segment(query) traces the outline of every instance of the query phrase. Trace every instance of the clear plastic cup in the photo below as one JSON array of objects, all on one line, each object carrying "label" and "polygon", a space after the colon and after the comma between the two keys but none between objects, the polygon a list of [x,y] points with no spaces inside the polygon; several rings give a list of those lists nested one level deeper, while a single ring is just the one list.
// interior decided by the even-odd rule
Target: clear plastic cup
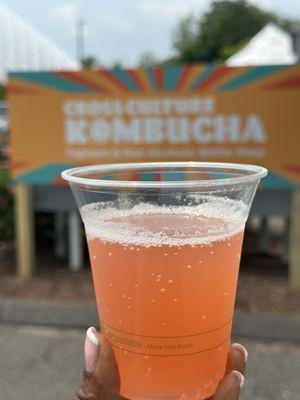
[{"label": "clear plastic cup", "polygon": [[190,162],[115,164],[74,168],[63,172],[62,177],[69,182],[80,211],[85,226],[101,327],[112,346],[118,366],[121,380],[120,395],[135,400],[193,398],[204,399],[214,394],[216,387],[224,375],[229,346],[244,227],[255,192],[261,178],[267,175],[267,169],[258,166],[237,164]]}]

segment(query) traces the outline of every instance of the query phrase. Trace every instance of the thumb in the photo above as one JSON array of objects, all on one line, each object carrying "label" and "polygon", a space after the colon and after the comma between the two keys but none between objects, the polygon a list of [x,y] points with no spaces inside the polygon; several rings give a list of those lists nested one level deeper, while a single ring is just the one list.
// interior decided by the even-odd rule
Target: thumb
[{"label": "thumb", "polygon": [[85,369],[82,382],[79,390],[76,394],[75,400],[95,400],[99,399],[104,400],[120,400],[123,398],[119,395],[120,387],[120,380],[118,368],[112,348],[107,339],[96,331],[95,328],[88,328],[86,336],[84,349],[85,363]]},{"label": "thumb", "polygon": [[99,354],[99,341],[97,337],[95,328],[92,327],[87,330],[85,342],[84,347],[85,369],[79,390],[75,393],[75,400],[96,400],[98,395],[98,383],[94,372],[96,368],[98,362]]},{"label": "thumb", "polygon": [[96,335],[96,329],[92,327],[91,327],[87,330],[84,348],[85,368],[86,372],[90,373],[94,371],[96,367],[98,361],[99,355],[99,341]]},{"label": "thumb", "polygon": [[117,400],[122,398],[119,393],[120,391],[120,379],[119,372],[115,357],[111,346],[109,342],[104,335],[98,335],[101,342],[101,358],[100,356],[95,371],[95,376],[97,377],[98,389],[98,393],[99,399],[104,400],[108,400],[112,399]]},{"label": "thumb", "polygon": [[242,388],[244,384],[244,377],[239,371],[233,370],[223,379],[219,385],[215,394],[212,399],[213,400],[238,400],[239,398],[240,391]]}]

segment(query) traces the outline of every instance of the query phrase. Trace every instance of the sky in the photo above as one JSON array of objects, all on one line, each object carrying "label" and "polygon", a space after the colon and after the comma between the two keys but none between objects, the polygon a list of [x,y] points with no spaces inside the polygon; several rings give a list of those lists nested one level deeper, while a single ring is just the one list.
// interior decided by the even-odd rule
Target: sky
[{"label": "sky", "polygon": [[[162,59],[172,54],[172,33],[179,20],[186,15],[192,13],[199,15],[205,11],[212,0],[68,0],[0,0],[0,3],[6,5],[9,9],[29,22],[37,29],[53,40],[71,56],[76,57],[75,32],[75,21],[81,18],[85,21],[85,53],[96,57],[102,65],[108,67],[118,60],[125,66],[132,66],[136,63],[143,52],[149,51],[158,59]],[[251,2],[266,9],[275,11],[284,16],[300,19],[300,0],[251,0]]]}]

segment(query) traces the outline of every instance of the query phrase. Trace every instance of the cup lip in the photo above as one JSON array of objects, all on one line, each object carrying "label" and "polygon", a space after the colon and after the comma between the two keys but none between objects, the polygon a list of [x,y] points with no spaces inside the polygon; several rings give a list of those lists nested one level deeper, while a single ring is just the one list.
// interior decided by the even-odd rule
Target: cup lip
[{"label": "cup lip", "polygon": [[[251,164],[211,162],[201,162],[190,161],[186,162],[151,162],[103,164],[77,167],[65,170],[61,173],[61,177],[70,183],[91,187],[132,188],[183,188],[224,186],[257,181],[264,177],[268,174],[268,170],[264,167]],[[115,172],[125,170],[133,170],[140,169],[142,170],[154,168],[165,168],[198,168],[200,170],[204,168],[211,168],[223,170],[227,170],[246,171],[251,172],[247,175],[229,178],[177,181],[142,181],[134,180],[128,181],[108,179],[96,179],[86,178],[79,175],[96,172]]]}]

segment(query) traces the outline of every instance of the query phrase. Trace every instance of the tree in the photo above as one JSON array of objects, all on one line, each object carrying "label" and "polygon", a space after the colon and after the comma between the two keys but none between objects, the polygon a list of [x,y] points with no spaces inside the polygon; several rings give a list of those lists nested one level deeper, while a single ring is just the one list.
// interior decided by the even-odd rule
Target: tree
[{"label": "tree", "polygon": [[199,19],[193,16],[189,16],[180,21],[178,26],[174,33],[173,40],[173,46],[176,52],[177,62],[183,62],[187,63],[202,62],[222,61],[234,53],[254,36],[261,29],[270,22],[274,22],[286,29],[293,25],[293,21],[280,18],[274,13],[262,9],[249,3],[245,0],[214,0],[208,11],[203,14]]},{"label": "tree", "polygon": [[3,100],[5,97],[5,88],[0,82],[0,100]]},{"label": "tree", "polygon": [[88,69],[86,70],[95,69],[99,67],[99,65],[98,61],[95,57],[91,56],[87,56],[81,60],[81,65],[83,69]]},{"label": "tree", "polygon": [[155,57],[150,51],[146,51],[142,53],[139,58],[138,65],[143,68],[152,67],[158,64],[159,63],[157,59]]},{"label": "tree", "polygon": [[109,67],[109,69],[122,69],[123,67],[122,61],[120,59],[116,59],[112,61]]}]

